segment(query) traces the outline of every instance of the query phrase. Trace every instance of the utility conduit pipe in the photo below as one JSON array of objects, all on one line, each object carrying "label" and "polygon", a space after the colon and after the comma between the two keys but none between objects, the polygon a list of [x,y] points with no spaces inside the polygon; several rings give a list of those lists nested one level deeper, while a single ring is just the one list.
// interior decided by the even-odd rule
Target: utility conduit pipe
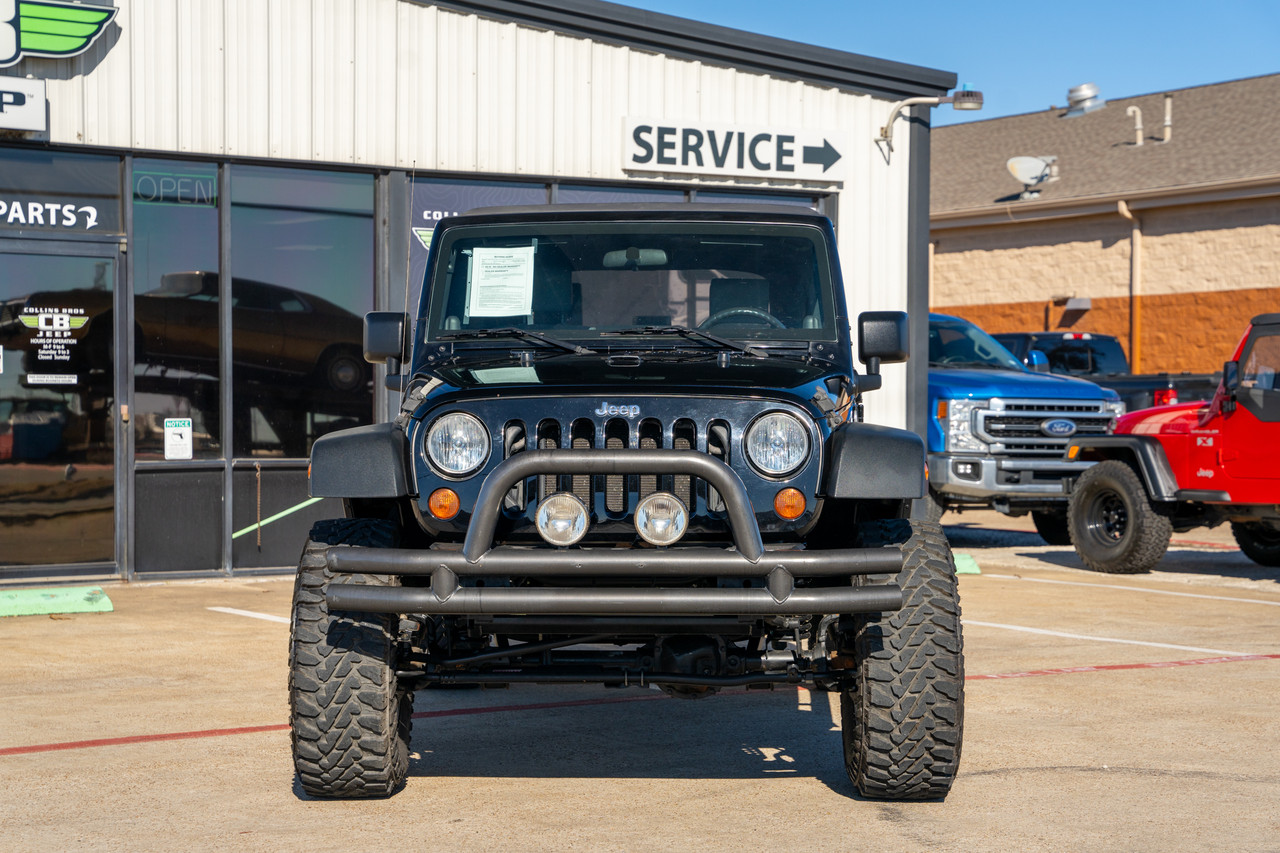
[{"label": "utility conduit pipe", "polygon": [[1130,371],[1135,374],[1141,373],[1140,328],[1140,306],[1139,301],[1141,293],[1142,271],[1142,228],[1141,221],[1130,209],[1125,200],[1119,200],[1117,204],[1119,214],[1131,223],[1131,250],[1129,284],[1129,345]]}]

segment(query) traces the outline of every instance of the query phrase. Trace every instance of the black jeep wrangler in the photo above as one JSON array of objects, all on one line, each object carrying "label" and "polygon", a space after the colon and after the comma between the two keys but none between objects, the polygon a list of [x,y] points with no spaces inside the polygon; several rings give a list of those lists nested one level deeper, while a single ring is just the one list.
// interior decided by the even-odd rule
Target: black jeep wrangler
[{"label": "black jeep wrangler", "polygon": [[793,685],[840,693],[845,766],[861,795],[894,800],[945,797],[958,768],[963,712],[962,638],[953,557],[938,524],[908,519],[912,500],[925,495],[925,449],[916,434],[862,422],[862,393],[881,387],[880,363],[906,360],[906,315],[867,311],[858,318],[859,374],[855,366],[832,224],[816,212],[785,206],[685,204],[486,209],[443,221],[435,231],[417,319],[385,312],[366,317],[365,359],[388,366],[388,384],[404,396],[395,422],[332,433],[313,445],[311,495],[343,498],[347,518],[316,523],[302,555],[293,604],[289,680],[294,761],[303,790],[316,797],[385,797],[406,780],[414,690],[446,686],[579,683],[660,688],[678,697],[703,697],[721,688]]}]

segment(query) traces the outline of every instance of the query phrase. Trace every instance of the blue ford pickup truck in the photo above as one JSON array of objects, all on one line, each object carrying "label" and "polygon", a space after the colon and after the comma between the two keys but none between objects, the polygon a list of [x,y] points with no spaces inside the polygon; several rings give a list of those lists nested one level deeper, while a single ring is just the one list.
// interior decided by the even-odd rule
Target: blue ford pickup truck
[{"label": "blue ford pickup truck", "polygon": [[928,340],[930,414],[927,441],[930,488],[925,501],[929,518],[938,519],[947,510],[990,508],[1016,517],[1031,512],[1037,531],[1050,544],[1069,544],[1062,479],[1076,476],[1091,463],[1065,461],[1064,450],[1070,439],[1111,433],[1124,406],[1116,392],[1082,379],[1031,371],[994,338],[964,318],[931,313]]}]

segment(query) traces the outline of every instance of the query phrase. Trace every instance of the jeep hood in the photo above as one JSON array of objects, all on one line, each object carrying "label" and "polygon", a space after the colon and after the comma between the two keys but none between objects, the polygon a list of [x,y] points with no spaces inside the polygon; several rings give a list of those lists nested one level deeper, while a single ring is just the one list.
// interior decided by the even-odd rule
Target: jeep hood
[{"label": "jeep hood", "polygon": [[797,389],[840,371],[838,366],[824,362],[808,362],[798,355],[776,355],[760,358],[731,353],[726,360],[720,350],[647,352],[633,354],[544,356],[525,366],[508,355],[435,368],[433,372],[447,384],[458,390],[491,389],[495,391],[506,389],[524,392],[537,388],[571,388],[574,394],[592,394],[608,389],[620,388],[635,391],[671,390],[679,387],[704,392],[716,387],[726,388]]}]

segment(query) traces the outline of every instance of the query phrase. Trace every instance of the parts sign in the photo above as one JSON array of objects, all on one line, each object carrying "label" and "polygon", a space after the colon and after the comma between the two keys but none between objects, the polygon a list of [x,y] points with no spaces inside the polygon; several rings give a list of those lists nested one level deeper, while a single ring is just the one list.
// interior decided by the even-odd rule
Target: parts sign
[{"label": "parts sign", "polygon": [[743,176],[753,178],[834,182],[842,179],[843,156],[830,141],[839,138],[834,132],[808,129],[784,129],[627,118],[624,127],[624,170],[636,171]]}]

